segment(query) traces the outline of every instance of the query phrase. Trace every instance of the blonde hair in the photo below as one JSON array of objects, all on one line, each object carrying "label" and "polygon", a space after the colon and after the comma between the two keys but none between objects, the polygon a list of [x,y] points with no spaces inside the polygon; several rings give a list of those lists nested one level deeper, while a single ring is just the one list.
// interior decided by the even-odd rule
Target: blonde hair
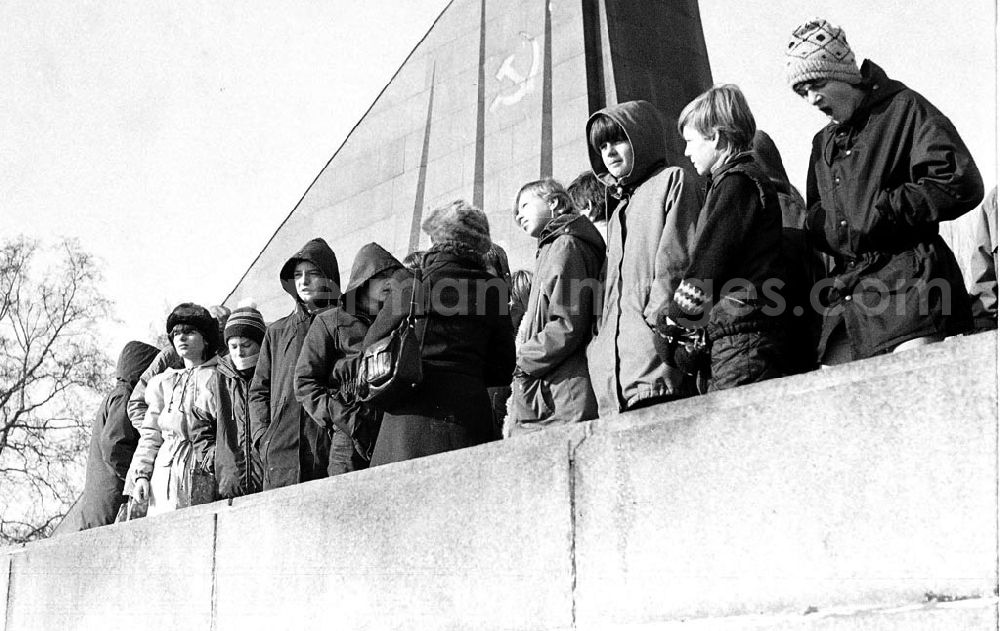
[{"label": "blonde hair", "polygon": [[549,177],[523,184],[516,197],[513,212],[516,218],[521,196],[526,193],[535,194],[547,203],[556,200],[557,204],[553,211],[554,216],[566,214],[576,214],[573,202],[565,188],[557,181]]},{"label": "blonde hair", "polygon": [[690,127],[704,138],[709,138],[717,132],[722,145],[718,148],[731,155],[751,149],[756,128],[755,119],[740,88],[733,84],[717,84],[697,97],[685,106],[678,119],[677,130],[683,135],[683,127]]}]

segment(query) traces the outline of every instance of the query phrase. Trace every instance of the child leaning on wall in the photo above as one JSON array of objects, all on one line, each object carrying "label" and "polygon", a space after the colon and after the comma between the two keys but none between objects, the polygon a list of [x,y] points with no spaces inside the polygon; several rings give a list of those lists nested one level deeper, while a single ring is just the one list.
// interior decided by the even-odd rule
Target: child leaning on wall
[{"label": "child leaning on wall", "polygon": [[310,326],[296,366],[295,379],[295,392],[297,399],[313,420],[330,435],[331,447],[327,473],[332,476],[368,467],[378,433],[381,413],[372,406],[356,399],[350,374],[337,371],[337,363],[357,356],[362,351],[361,342],[382,306],[391,282],[406,282],[402,264],[377,243],[369,243],[361,248],[355,257],[349,282],[339,305],[318,315]]},{"label": "child leaning on wall", "polygon": [[696,177],[679,168],[667,166],[664,127],[658,110],[647,101],[630,101],[600,110],[589,118],[586,129],[592,172],[606,185],[608,213],[606,274],[600,329],[587,350],[591,381],[602,416],[694,394],[693,382],[681,371],[662,362],[654,349],[656,316],[674,292],[688,263],[702,197]]},{"label": "child leaning on wall", "polygon": [[547,178],[525,184],[518,193],[515,204],[515,218],[521,229],[538,242],[535,270],[523,321],[518,329],[516,365],[512,387],[511,413],[505,435],[517,435],[550,426],[593,419],[597,417],[597,402],[591,386],[585,351],[592,334],[592,325],[600,293],[599,276],[604,257],[604,243],[600,234],[590,221],[576,212],[565,189],[555,180]]}]

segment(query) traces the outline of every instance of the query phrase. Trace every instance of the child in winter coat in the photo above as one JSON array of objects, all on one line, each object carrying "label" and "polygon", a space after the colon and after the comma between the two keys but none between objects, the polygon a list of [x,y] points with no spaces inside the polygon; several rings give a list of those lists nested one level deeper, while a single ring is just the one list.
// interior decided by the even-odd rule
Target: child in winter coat
[{"label": "child in winter coat", "polygon": [[606,242],[608,221],[607,202],[605,195],[605,187],[592,171],[585,171],[574,179],[566,189],[573,205],[580,214],[585,216],[595,225],[602,237]]},{"label": "child in winter coat", "polygon": [[118,510],[124,500],[123,493],[125,477],[138,443],[139,433],[132,425],[128,417],[126,407],[130,394],[141,373],[148,367],[158,352],[157,348],[138,341],[133,341],[126,344],[119,357],[116,370],[116,384],[103,401],[94,419],[87,465],[85,485],[77,523],[60,525],[61,530],[81,530],[110,524],[114,521]]},{"label": "child in winter coat", "polygon": [[338,362],[355,357],[360,353],[362,340],[384,301],[389,284],[404,268],[399,261],[377,243],[369,243],[360,249],[353,262],[350,280],[339,305],[318,315],[309,328],[295,371],[295,393],[298,400],[316,424],[329,434],[331,443],[328,473],[332,476],[368,467],[382,414],[372,406],[356,399],[352,380],[348,377],[341,381],[336,370]]},{"label": "child in winter coat", "polygon": [[250,413],[249,394],[266,328],[262,315],[254,306],[237,307],[229,316],[223,332],[228,354],[219,360],[217,385],[218,411],[215,462],[215,469],[220,495],[224,498],[232,498],[258,492],[262,489],[262,468],[258,452],[253,446]]},{"label": "child in winter coat", "polygon": [[699,174],[710,177],[710,185],[690,261],[681,283],[661,313],[660,331],[669,337],[677,326],[704,329],[710,346],[710,392],[782,375],[783,353],[783,299],[779,293],[786,284],[781,256],[782,223],[780,206],[774,186],[756,163],[751,150],[756,124],[742,93],[735,84],[712,87],[686,106],[678,119],[678,129],[686,143],[686,152]]},{"label": "child in winter coat", "polygon": [[263,489],[267,490],[326,477],[330,446],[328,434],[310,418],[294,395],[294,371],[303,342],[315,316],[336,304],[340,294],[340,276],[336,255],[322,238],[311,239],[285,263],[279,274],[282,287],[295,301],[295,308],[291,314],[271,324],[265,334],[250,391],[250,409],[253,440],[260,454],[263,468]]},{"label": "child in winter coat", "polygon": [[219,347],[217,323],[205,308],[191,303],[183,303],[174,309],[167,320],[167,332],[178,355],[184,363],[184,369],[168,369],[151,379],[146,390],[147,411],[141,428],[139,442],[130,466],[129,479],[133,481],[133,487],[127,491],[138,503],[149,502],[148,515],[153,515],[192,505],[211,502],[215,499],[215,482],[212,473],[214,460],[216,401],[212,382],[216,379],[217,351]]},{"label": "child in winter coat", "polygon": [[600,293],[599,276],[604,257],[604,241],[594,225],[576,212],[565,189],[553,179],[547,178],[525,184],[519,192],[515,204],[515,217],[522,230],[538,241],[535,270],[523,322],[518,332],[516,362],[513,384],[508,435],[530,432],[550,426],[593,419],[597,417],[597,402],[591,386],[585,351],[592,334],[592,325]]},{"label": "child in winter coat", "polygon": [[600,329],[587,351],[591,380],[601,416],[694,394],[693,384],[681,370],[662,363],[653,346],[659,337],[654,329],[657,315],[680,282],[683,271],[687,268],[702,198],[696,178],[679,167],[667,167],[665,134],[658,110],[646,101],[630,101],[611,106],[592,115],[587,124],[589,156],[594,175],[608,187],[607,268]]}]

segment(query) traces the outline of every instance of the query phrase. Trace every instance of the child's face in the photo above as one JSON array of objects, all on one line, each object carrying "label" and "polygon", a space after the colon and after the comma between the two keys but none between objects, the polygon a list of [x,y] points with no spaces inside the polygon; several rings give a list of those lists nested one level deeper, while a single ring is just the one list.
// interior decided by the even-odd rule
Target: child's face
[{"label": "child's face", "polygon": [[684,125],[682,134],[686,144],[685,149],[685,156],[689,157],[699,175],[707,175],[723,156],[724,152],[718,149],[719,134],[714,133],[711,138],[706,138],[689,125]]},{"label": "child's face", "polygon": [[389,288],[390,276],[376,276],[367,282],[363,288],[357,292],[357,302],[356,309],[364,313],[373,315],[378,313],[381,309],[386,298]]},{"label": "child's face", "polygon": [[601,145],[600,150],[603,162],[611,175],[617,179],[619,179],[631,173],[634,163],[633,149],[631,143],[627,140],[613,142],[606,142]]},{"label": "child's face", "polygon": [[315,307],[320,299],[327,298],[329,293],[328,280],[316,265],[308,261],[299,261],[295,267],[294,278],[296,292],[299,298],[310,307]]},{"label": "child's face", "polygon": [[537,238],[548,223],[554,216],[554,208],[556,201],[547,202],[534,192],[524,192],[519,197],[516,218],[519,225],[529,236]]},{"label": "child's face", "polygon": [[176,325],[173,330],[172,342],[179,357],[195,361],[199,361],[203,359],[206,346],[204,338],[198,330],[189,325]]},{"label": "child's face", "polygon": [[249,338],[238,336],[232,336],[227,342],[230,355],[235,357],[244,358],[258,354],[260,350],[260,344]]}]

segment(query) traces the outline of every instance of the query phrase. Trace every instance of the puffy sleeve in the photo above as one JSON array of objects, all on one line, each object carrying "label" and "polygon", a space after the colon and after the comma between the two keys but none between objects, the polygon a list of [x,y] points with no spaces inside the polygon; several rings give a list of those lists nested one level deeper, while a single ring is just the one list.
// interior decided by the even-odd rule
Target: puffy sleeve
[{"label": "puffy sleeve", "polygon": [[678,287],[689,264],[694,244],[703,198],[701,190],[695,177],[681,168],[670,168],[664,208],[665,217],[663,231],[660,237],[655,257],[652,283],[648,301],[643,311],[643,316],[648,325],[655,328],[658,315]]},{"label": "puffy sleeve", "polygon": [[137,447],[132,459],[127,478],[125,494],[129,494],[136,478],[150,478],[158,451],[163,442],[162,434],[159,423],[159,417],[163,409],[165,400],[165,389],[169,387],[168,375],[162,373],[153,377],[147,385],[145,392],[146,411],[139,432],[140,436]]}]

